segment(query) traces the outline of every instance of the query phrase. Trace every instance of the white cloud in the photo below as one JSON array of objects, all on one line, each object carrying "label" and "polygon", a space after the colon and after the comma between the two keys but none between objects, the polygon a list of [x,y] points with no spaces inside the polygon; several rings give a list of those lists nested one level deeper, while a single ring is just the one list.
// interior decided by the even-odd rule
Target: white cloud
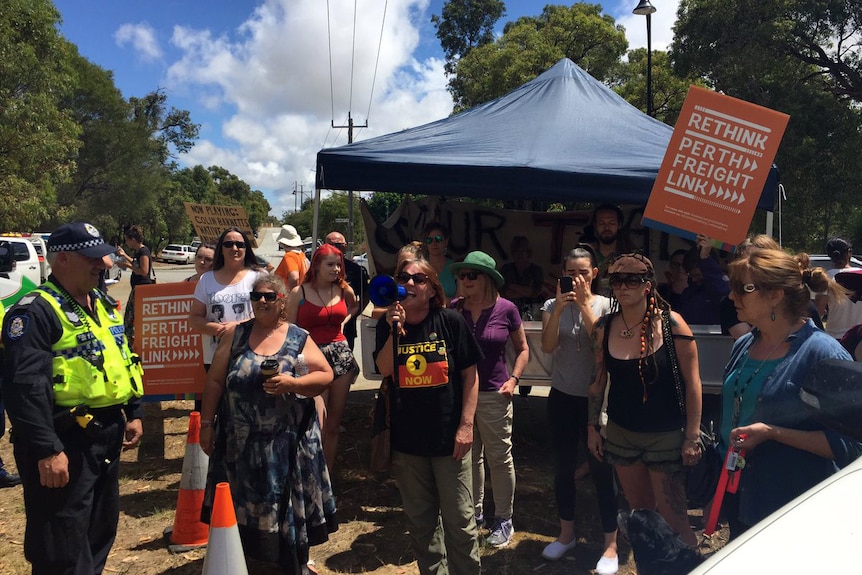
[{"label": "white cloud", "polygon": [[123,24],[114,34],[115,41],[119,47],[123,47],[128,44],[132,46],[142,60],[147,61],[152,61],[160,59],[163,54],[156,37],[156,31],[148,24],[144,22],[137,24]]},{"label": "white cloud", "polygon": [[416,61],[414,53],[419,45],[419,27],[427,25],[429,0],[389,0],[381,38],[384,3],[377,0],[359,0],[354,14],[354,0],[329,0],[329,31],[327,27],[327,3],[316,0],[265,0],[233,34],[216,37],[209,31],[175,26],[171,41],[181,56],[169,66],[166,80],[168,88],[194,98],[221,116],[222,144],[202,139],[183,160],[189,164],[222,165],[257,189],[265,190],[276,215],[294,208],[293,183],[313,184],[316,154],[322,146],[347,144],[346,130],[333,130],[330,124],[344,125],[350,110],[356,126],[369,122],[369,128],[354,131],[356,141],[433,121],[450,114],[452,107],[441,60]]},{"label": "white cloud", "polygon": [[[651,2],[657,11],[651,16],[651,41],[653,50],[668,50],[673,40],[673,32],[672,28],[676,20],[679,0],[656,0]],[[619,14],[616,18],[616,23],[625,27],[627,38],[629,42],[629,49],[646,48],[647,42],[646,17],[632,14],[632,10],[637,6],[637,0],[626,0],[617,3],[613,12]],[[607,6],[606,13],[611,9]]]}]

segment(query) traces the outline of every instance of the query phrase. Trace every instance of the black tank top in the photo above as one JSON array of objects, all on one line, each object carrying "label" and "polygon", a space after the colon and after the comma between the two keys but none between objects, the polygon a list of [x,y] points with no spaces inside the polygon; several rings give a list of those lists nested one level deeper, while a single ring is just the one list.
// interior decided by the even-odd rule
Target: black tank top
[{"label": "black tank top", "polygon": [[609,330],[605,330],[605,364],[610,377],[608,401],[608,418],[616,424],[631,431],[642,432],[663,432],[681,429],[685,426],[685,419],[680,410],[675,384],[666,349],[664,347],[665,343],[653,354],[643,359],[643,373],[646,384],[646,402],[644,402],[644,389],[638,370],[638,359],[623,360],[612,357],[608,351],[607,336]]}]

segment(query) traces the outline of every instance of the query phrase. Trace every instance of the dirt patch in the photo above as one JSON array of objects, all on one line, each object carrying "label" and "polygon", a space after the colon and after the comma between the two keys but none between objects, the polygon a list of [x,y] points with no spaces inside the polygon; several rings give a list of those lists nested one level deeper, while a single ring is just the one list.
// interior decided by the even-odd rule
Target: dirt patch
[{"label": "dirt patch", "polygon": [[[206,551],[202,549],[176,555],[169,552],[162,531],[172,525],[179,486],[191,402],[177,401],[146,405],[145,436],[140,449],[124,454],[121,472],[121,514],[117,538],[104,573],[147,575],[200,575]],[[375,475],[368,471],[369,404],[372,392],[354,392],[347,410],[334,479],[338,503],[339,529],[326,544],[312,548],[311,555],[321,575],[364,573],[379,575],[413,574],[417,572],[395,482],[387,475]],[[518,481],[515,502],[515,538],[506,549],[482,548],[483,573],[496,574],[585,575],[591,573],[601,553],[601,535],[591,480],[580,481],[576,522],[579,528],[579,545],[570,555],[556,563],[543,560],[539,554],[545,545],[556,537],[558,528],[553,493],[552,463],[545,426],[544,398],[516,398],[515,458]],[[21,487],[0,490],[0,575],[23,575],[31,571],[23,556],[24,512]],[[635,574],[633,559],[625,542],[621,542],[621,575]],[[712,552],[726,542],[726,530],[701,545],[704,552]],[[0,442],[0,453],[12,469],[15,465],[7,439]],[[280,573],[262,564],[249,565],[252,573],[266,575]],[[702,518],[696,513],[691,514],[692,523],[702,530]]]}]

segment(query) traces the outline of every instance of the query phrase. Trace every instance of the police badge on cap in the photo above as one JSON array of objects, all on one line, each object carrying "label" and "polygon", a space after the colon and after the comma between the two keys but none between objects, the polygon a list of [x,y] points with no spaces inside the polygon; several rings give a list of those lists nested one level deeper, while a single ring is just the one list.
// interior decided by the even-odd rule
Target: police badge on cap
[{"label": "police badge on cap", "polygon": [[99,231],[92,225],[88,223],[79,222],[65,224],[54,231],[49,238],[47,244],[48,252],[76,252],[87,257],[100,258],[114,252],[116,248],[109,244],[105,243]]}]

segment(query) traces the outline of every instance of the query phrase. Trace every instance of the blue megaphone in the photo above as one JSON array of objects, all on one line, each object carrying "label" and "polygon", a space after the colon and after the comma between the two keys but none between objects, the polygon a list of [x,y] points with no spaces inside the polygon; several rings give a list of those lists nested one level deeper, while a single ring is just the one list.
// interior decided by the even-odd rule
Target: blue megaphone
[{"label": "blue megaphone", "polygon": [[377,275],[370,281],[369,288],[369,298],[374,305],[380,307],[387,307],[393,303],[403,299],[406,295],[406,289],[402,286],[398,284],[392,276],[384,275]]}]

